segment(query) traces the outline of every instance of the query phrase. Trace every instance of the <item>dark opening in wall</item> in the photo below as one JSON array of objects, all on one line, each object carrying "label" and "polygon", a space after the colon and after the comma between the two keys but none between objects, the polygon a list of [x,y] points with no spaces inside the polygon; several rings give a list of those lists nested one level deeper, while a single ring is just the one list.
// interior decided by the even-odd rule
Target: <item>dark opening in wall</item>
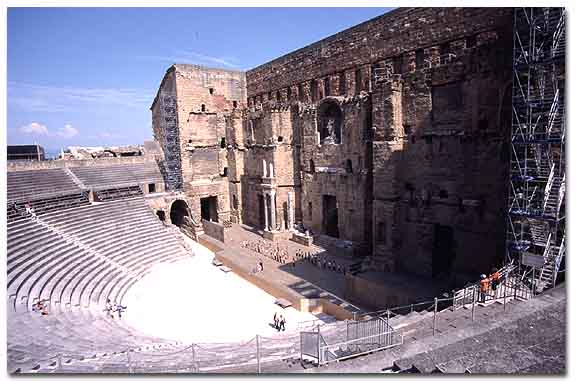
[{"label": "dark opening in wall", "polygon": [[471,48],[476,46],[477,44],[477,37],[476,35],[466,36],[466,48]]},{"label": "dark opening in wall", "polygon": [[440,55],[443,56],[448,55],[446,54],[452,53],[451,48],[451,46],[449,42],[440,45]]},{"label": "dark opening in wall", "polygon": [[156,211],[156,214],[160,221],[164,222],[166,219],[165,211],[161,210],[157,210],[159,211]]},{"label": "dark opening in wall", "polygon": [[441,142],[443,141],[440,141],[438,147],[438,152],[440,153],[444,153],[445,151],[445,145]]},{"label": "dark opening in wall", "polygon": [[387,235],[386,228],[387,230],[386,222],[383,221],[378,223],[377,227],[377,231],[376,238],[378,242],[382,244],[386,244],[387,242]]},{"label": "dark opening in wall", "polygon": [[225,138],[223,137],[222,136],[220,143],[220,148],[225,148],[226,146]]},{"label": "dark opening in wall", "polygon": [[448,197],[448,192],[445,190],[440,190],[439,193],[439,197],[443,199],[449,198]]},{"label": "dark opening in wall", "polygon": [[400,56],[393,57],[393,68],[394,74],[400,74],[402,73],[403,61],[403,55],[398,55]]},{"label": "dark opening in wall", "polygon": [[431,203],[431,192],[427,190],[426,190],[424,194],[424,205],[427,207],[429,207]]},{"label": "dark opening in wall", "polygon": [[356,94],[362,91],[362,73],[360,69],[357,69],[355,72],[355,92]]},{"label": "dark opening in wall", "polygon": [[272,92],[270,92],[272,91],[268,92],[268,101],[271,101],[272,99]]},{"label": "dark opening in wall", "polygon": [[190,145],[192,143],[192,139],[189,139],[188,142]]},{"label": "dark opening in wall", "polygon": [[423,68],[424,66],[424,50],[422,49],[417,49],[415,53],[416,64],[416,68],[419,69]]},{"label": "dark opening in wall", "polygon": [[500,150],[500,156],[499,154],[500,161],[504,162],[508,162],[509,158],[510,147],[508,143],[503,143]]},{"label": "dark opening in wall", "polygon": [[308,202],[308,213],[309,219],[312,219],[313,211],[313,207],[312,202]]},{"label": "dark opening in wall", "polygon": [[184,217],[190,216],[189,209],[187,203],[183,200],[174,200],[170,209],[170,217],[172,224],[180,227],[184,222]]},{"label": "dark opening in wall", "polygon": [[479,130],[481,130],[483,131],[488,129],[489,124],[488,119],[484,116],[479,120],[478,125]]},{"label": "dark opening in wall", "polygon": [[155,193],[156,191],[156,185],[155,183],[151,183],[149,184],[148,185],[148,193]]},{"label": "dark opening in wall", "polygon": [[287,99],[290,100],[291,100],[292,96],[292,92],[291,87],[288,87],[287,90]]},{"label": "dark opening in wall", "polygon": [[214,88],[209,88],[209,94],[212,95],[214,94]]},{"label": "dark opening in wall", "polygon": [[277,101],[281,101],[281,95],[280,91],[277,91],[276,94],[276,99]]},{"label": "dark opening in wall", "polygon": [[331,95],[331,91],[330,78],[328,77],[324,79],[324,97],[329,96]]},{"label": "dark opening in wall", "polygon": [[432,121],[442,123],[452,122],[454,118],[454,113],[462,111],[463,103],[462,81],[458,81],[445,84],[433,86],[432,89],[432,110],[431,117]]},{"label": "dark opening in wall", "polygon": [[310,91],[312,102],[314,102],[317,100],[318,96],[318,87],[317,82],[316,80],[312,80],[310,84]]},{"label": "dark opening in wall", "polygon": [[238,200],[236,195],[234,195],[232,196],[233,204],[233,209],[236,210],[238,209]]},{"label": "dark opening in wall", "polygon": [[206,111],[206,107],[205,104],[202,104],[201,107],[201,111],[204,112]]},{"label": "dark opening in wall", "polygon": [[409,135],[412,134],[412,125],[403,125],[404,133],[405,135]]},{"label": "dark opening in wall", "polygon": [[278,136],[278,140],[277,138],[278,142],[283,142],[283,136]]},{"label": "dark opening in wall", "polygon": [[234,109],[237,108],[238,104],[237,101],[234,100],[233,103],[233,107]]},{"label": "dark opening in wall", "polygon": [[416,143],[416,137],[415,135],[411,135],[410,140],[411,138],[411,143],[414,144]]},{"label": "dark opening in wall", "polygon": [[200,199],[201,207],[201,219],[211,221],[218,222],[218,216],[217,207],[218,203],[217,196],[211,196]]},{"label": "dark opening in wall", "polygon": [[228,173],[228,168],[226,167],[224,167],[222,177],[227,177]]},{"label": "dark opening in wall", "polygon": [[310,172],[313,173],[315,172],[315,165],[313,160],[311,158],[309,162]]},{"label": "dark opening in wall", "polygon": [[463,213],[465,210],[463,202],[463,199],[460,197],[458,197],[458,208],[460,213]]},{"label": "dark opening in wall", "polygon": [[344,72],[341,72],[339,75],[339,94],[343,96],[345,96],[347,92],[346,76]]},{"label": "dark opening in wall", "polygon": [[349,159],[347,159],[345,163],[345,167],[346,173],[353,173],[352,161]]},{"label": "dark opening in wall", "polygon": [[297,90],[298,92],[298,99],[299,101],[303,101],[304,99],[303,89],[302,84],[298,84]]}]

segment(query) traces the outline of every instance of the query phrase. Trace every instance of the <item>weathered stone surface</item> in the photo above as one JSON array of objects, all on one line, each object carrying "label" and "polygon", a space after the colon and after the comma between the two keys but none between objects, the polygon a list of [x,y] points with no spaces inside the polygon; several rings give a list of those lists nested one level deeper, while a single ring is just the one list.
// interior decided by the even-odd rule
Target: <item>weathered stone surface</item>
[{"label": "weathered stone surface", "polygon": [[[421,8],[395,10],[260,66],[244,73],[177,64],[169,69],[158,92],[175,92],[177,99],[181,165],[185,191],[192,202],[193,214],[199,214],[200,197],[217,196],[219,212],[224,218],[269,230],[287,230],[298,223],[315,234],[328,234],[352,242],[357,255],[371,255],[371,269],[456,280],[489,270],[504,254],[507,159],[510,113],[512,10],[503,8]],[[152,106],[155,138],[162,140],[157,101]]]}]

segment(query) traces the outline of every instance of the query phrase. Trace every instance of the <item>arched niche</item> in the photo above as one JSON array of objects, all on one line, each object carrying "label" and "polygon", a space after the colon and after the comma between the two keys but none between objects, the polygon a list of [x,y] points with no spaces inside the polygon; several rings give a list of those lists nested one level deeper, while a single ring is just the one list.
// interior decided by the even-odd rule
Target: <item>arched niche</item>
[{"label": "arched niche", "polygon": [[320,140],[320,144],[340,144],[341,142],[342,131],[343,115],[341,108],[337,101],[328,98],[319,105],[317,113],[317,126]]},{"label": "arched niche", "polygon": [[171,204],[170,211],[170,219],[173,224],[179,227],[184,223],[184,217],[190,217],[190,213],[188,205],[185,201],[181,199],[177,199]]}]

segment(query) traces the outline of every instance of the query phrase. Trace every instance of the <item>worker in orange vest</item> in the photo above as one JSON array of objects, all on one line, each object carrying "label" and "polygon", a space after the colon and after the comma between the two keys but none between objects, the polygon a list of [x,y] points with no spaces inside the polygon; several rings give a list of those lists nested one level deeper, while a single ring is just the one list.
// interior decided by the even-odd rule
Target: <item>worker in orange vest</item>
[{"label": "worker in orange vest", "polygon": [[496,297],[496,293],[499,285],[501,281],[501,276],[498,270],[494,267],[492,268],[492,272],[490,276],[491,284],[491,288],[494,293],[495,298]]},{"label": "worker in orange vest", "polygon": [[481,302],[484,303],[486,298],[486,293],[488,292],[490,284],[490,279],[484,274],[481,275],[480,286],[480,292]]}]

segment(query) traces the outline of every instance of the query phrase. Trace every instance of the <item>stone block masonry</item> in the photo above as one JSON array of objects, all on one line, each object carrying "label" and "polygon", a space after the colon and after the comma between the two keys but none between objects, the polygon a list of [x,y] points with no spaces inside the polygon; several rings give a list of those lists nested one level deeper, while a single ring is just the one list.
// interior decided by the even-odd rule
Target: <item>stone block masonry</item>
[{"label": "stone block masonry", "polygon": [[[368,257],[370,269],[455,281],[487,270],[504,257],[507,157],[509,144],[512,44],[512,8],[401,8],[363,23],[243,73],[177,64],[169,69],[159,90],[176,92],[184,187],[194,215],[201,216],[201,198],[217,196],[218,216],[271,232],[287,231],[299,223],[316,235],[325,235],[352,242],[356,255]],[[160,141],[163,132],[154,124],[155,137]],[[153,104],[153,121],[157,113]]]}]

